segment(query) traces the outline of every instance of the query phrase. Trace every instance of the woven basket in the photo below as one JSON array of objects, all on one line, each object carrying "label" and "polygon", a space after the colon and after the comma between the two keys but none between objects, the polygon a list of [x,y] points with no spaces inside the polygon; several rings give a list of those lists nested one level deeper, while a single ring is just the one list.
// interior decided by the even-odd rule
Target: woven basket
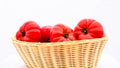
[{"label": "woven basket", "polygon": [[23,60],[28,68],[97,68],[97,66],[100,56],[105,45],[107,41],[107,37],[106,36],[102,38],[100,38],[87,40],[71,41],[63,42],[47,43],[37,43],[27,42],[19,41],[14,38],[12,38],[13,43],[16,49]]}]

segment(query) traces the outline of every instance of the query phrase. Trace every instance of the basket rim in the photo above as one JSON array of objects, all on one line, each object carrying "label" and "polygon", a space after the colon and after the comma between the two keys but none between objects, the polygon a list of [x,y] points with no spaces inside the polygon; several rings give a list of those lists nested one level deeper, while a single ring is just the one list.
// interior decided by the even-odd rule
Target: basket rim
[{"label": "basket rim", "polygon": [[[52,46],[56,45],[54,46],[63,45],[74,44],[72,43],[76,44],[80,44],[93,42],[97,42],[103,40],[108,40],[108,38],[105,34],[105,36],[101,38],[97,38],[84,40],[76,40],[72,41],[58,42],[52,42],[48,43],[42,42],[43,43],[39,42],[31,42],[21,41],[16,39],[14,35],[14,37],[12,37],[12,41],[13,43],[17,43],[24,44],[24,46],[49,46],[53,45]],[[27,45],[28,43],[30,45]],[[25,44],[26,44],[26,45],[25,45]]]}]

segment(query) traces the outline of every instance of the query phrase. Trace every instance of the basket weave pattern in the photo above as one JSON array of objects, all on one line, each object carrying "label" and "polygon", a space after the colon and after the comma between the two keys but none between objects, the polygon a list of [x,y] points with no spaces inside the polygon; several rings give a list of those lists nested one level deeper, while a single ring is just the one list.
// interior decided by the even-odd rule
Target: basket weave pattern
[{"label": "basket weave pattern", "polygon": [[107,37],[103,37],[103,38],[87,40],[74,41],[64,42],[48,43],[34,43],[19,41],[14,38],[12,40],[15,47],[18,52],[28,68],[97,68],[97,65],[101,54],[106,43],[107,39]]}]

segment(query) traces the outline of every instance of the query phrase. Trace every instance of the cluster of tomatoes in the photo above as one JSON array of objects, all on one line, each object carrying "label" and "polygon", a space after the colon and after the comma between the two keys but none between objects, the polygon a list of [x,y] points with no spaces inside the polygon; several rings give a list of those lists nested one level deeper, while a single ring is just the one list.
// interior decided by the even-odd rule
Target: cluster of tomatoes
[{"label": "cluster of tomatoes", "polygon": [[104,36],[104,32],[103,27],[99,22],[93,19],[82,19],[82,20],[78,22],[78,23],[73,30],[72,28],[71,28],[63,24],[57,24],[53,26],[46,26],[40,27],[36,22],[32,21],[28,21],[23,24],[19,29],[16,34],[16,39],[21,41],[32,42],[62,42],[67,41],[82,40],[97,38],[100,38]]}]

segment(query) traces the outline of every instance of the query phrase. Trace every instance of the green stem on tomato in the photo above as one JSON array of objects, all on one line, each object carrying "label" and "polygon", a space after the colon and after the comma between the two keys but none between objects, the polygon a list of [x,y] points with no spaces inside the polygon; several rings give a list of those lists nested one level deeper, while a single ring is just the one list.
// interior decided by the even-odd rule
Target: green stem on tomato
[{"label": "green stem on tomato", "polygon": [[26,35],[25,31],[20,32],[22,33],[22,37],[24,37]]},{"label": "green stem on tomato", "polygon": [[64,34],[64,37],[67,38],[68,38],[69,35],[68,34]]},{"label": "green stem on tomato", "polygon": [[84,34],[88,34],[88,30],[85,28],[83,28],[82,31]]}]

